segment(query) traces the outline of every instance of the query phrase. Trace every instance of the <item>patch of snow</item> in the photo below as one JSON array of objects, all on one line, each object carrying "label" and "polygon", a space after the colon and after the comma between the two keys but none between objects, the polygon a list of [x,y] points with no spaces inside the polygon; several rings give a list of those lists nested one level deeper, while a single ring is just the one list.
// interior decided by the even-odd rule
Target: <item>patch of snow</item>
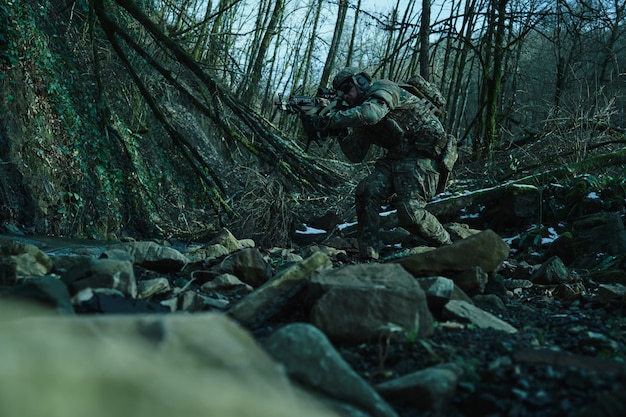
[{"label": "patch of snow", "polygon": [[551,243],[559,237],[559,235],[556,230],[552,227],[548,227],[549,236],[547,237],[543,237],[542,240],[542,245],[546,245]]},{"label": "patch of snow", "polygon": [[348,222],[337,226],[338,230],[342,230],[355,225],[359,222]]},{"label": "patch of snow", "polygon": [[462,214],[459,218],[462,219],[477,218],[481,215],[479,213],[485,209],[485,206],[479,206],[479,212],[477,213],[467,213],[466,207],[461,210],[461,213],[465,213],[466,214]]},{"label": "patch of snow", "polygon": [[313,228],[308,226],[309,225],[304,224],[304,226],[307,228],[304,231],[298,230],[295,231],[296,234],[323,234],[327,232],[325,230]]},{"label": "patch of snow", "polygon": [[517,239],[518,239],[522,236],[519,234],[512,237],[506,238],[501,238],[510,246],[516,238]]}]

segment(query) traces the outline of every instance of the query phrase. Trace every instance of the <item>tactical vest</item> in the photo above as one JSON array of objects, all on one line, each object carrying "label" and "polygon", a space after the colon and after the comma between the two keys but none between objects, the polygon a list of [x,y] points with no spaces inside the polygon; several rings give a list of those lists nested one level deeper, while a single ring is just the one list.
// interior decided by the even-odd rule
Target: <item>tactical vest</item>
[{"label": "tactical vest", "polygon": [[441,123],[425,99],[416,96],[408,92],[397,84],[388,80],[378,80],[372,84],[366,95],[365,100],[375,98],[384,101],[390,110],[389,114],[376,125],[367,127],[367,133],[374,143],[389,150],[398,153],[402,156],[409,154],[421,155],[437,159],[441,156],[448,139]]}]

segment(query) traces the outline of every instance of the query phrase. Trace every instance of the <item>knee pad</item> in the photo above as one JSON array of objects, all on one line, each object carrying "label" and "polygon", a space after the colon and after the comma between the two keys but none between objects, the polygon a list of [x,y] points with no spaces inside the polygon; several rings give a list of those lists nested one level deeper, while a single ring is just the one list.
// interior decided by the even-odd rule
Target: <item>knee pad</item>
[{"label": "knee pad", "polygon": [[408,203],[402,203],[397,206],[397,211],[398,225],[405,228],[411,226],[415,226],[420,224],[424,219],[426,214],[424,209],[420,208],[411,208]]}]

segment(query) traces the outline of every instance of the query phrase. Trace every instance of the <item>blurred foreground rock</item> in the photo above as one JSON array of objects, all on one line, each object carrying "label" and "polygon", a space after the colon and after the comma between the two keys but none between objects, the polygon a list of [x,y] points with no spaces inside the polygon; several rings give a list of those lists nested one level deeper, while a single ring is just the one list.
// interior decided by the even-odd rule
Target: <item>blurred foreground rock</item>
[{"label": "blurred foreground rock", "polygon": [[246,331],[222,314],[168,315],[52,317],[38,310],[22,305],[4,303],[0,309],[0,341],[0,414],[4,417],[99,417],[122,416],[146,417],[200,416],[256,417],[337,416],[290,384],[285,372],[256,343]]}]

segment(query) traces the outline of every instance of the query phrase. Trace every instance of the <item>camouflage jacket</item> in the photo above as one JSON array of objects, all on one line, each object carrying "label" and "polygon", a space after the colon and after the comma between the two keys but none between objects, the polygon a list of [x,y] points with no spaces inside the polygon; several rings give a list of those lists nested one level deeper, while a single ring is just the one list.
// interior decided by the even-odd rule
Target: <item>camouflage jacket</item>
[{"label": "camouflage jacket", "polygon": [[339,139],[341,149],[351,162],[361,162],[372,144],[388,149],[386,157],[392,159],[400,159],[413,156],[437,158],[446,142],[446,134],[440,121],[424,103],[421,99],[411,94],[390,80],[379,80],[372,83],[360,105],[348,109],[331,112],[328,116],[328,127],[335,130],[348,129],[348,135]]}]

